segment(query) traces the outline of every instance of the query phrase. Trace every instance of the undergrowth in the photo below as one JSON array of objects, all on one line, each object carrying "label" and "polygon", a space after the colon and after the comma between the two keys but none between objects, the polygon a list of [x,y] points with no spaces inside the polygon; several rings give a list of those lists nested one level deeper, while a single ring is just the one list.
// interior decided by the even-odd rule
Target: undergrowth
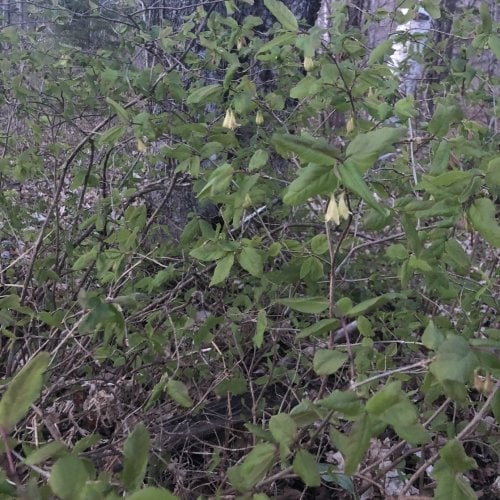
[{"label": "undergrowth", "polygon": [[[460,47],[448,61],[435,56],[447,52],[428,38],[425,50],[416,54],[441,79],[430,82],[417,99],[400,94],[398,75],[386,65],[393,46],[385,41],[369,53],[363,33],[345,26],[341,4],[325,37],[318,27],[305,30],[281,2],[267,0],[277,23],[262,34],[258,17],[247,17],[243,23],[199,8],[176,33],[166,27],[143,31],[131,24],[120,26],[119,49],[85,52],[51,37],[42,29],[23,32],[7,27],[0,29],[2,79],[0,233],[2,247],[0,281],[1,450],[0,495],[6,498],[216,498],[374,498],[417,494],[452,499],[495,497],[500,404],[498,350],[500,345],[498,265],[500,230],[497,219],[500,173],[496,125],[495,76],[473,65],[482,55],[500,51],[497,27],[486,10],[457,13],[450,37]],[[161,63],[143,69],[131,63],[143,41],[165,56]],[[208,203],[219,211],[215,221],[200,217],[196,208]],[[171,201],[177,196],[185,215],[177,216]],[[380,12],[365,19],[370,24],[389,14]],[[433,2],[432,16],[439,17],[439,2]]]}]

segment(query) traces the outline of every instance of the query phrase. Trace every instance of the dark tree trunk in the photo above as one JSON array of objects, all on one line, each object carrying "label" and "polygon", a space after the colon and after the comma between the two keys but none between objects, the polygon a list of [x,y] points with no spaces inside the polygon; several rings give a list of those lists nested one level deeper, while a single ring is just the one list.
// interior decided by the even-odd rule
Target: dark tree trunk
[{"label": "dark tree trunk", "polygon": [[[151,20],[158,21],[161,15],[166,18],[172,21],[176,24],[181,21],[183,16],[189,15],[203,3],[198,0],[163,0],[159,3],[158,0],[150,0],[148,3],[153,7]],[[321,0],[282,0],[285,5],[291,10],[298,19],[303,21],[310,26],[314,25],[321,5]],[[235,16],[238,21],[249,15],[258,16],[262,18],[266,27],[274,22],[274,18],[266,8],[264,4],[264,0],[255,0],[253,6],[241,1],[236,2],[237,10]],[[214,10],[223,13],[227,12],[223,1],[216,3],[209,1],[205,2],[205,9],[208,11],[213,8]]]}]

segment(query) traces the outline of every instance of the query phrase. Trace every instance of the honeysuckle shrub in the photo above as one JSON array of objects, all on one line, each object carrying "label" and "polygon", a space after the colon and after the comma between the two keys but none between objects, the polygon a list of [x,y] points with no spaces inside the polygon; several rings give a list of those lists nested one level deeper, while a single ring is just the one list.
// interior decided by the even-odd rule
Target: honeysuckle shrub
[{"label": "honeysuckle shrub", "polygon": [[[277,22],[265,31],[258,17],[248,17],[239,24],[231,17],[231,1],[226,16],[197,9],[175,33],[168,25],[141,30],[139,23],[114,24],[113,50],[84,51],[54,38],[41,28],[24,32],[7,27],[0,29],[2,85],[2,141],[0,210],[2,243],[0,315],[3,392],[0,408],[3,460],[0,494],[41,498],[169,498],[228,494],[264,499],[280,491],[327,489],[353,499],[374,487],[373,494],[431,493],[437,498],[477,498],[476,490],[492,488],[495,474],[477,475],[478,468],[494,471],[500,408],[498,389],[498,274],[500,169],[494,88],[499,78],[475,62],[500,51],[497,27],[486,7],[456,12],[451,33],[455,46],[450,57],[429,36],[419,57],[438,78],[414,97],[400,94],[400,75],[388,66],[392,41],[369,48],[365,34],[346,24],[345,5],[339,2],[328,28],[305,28],[280,1],[264,1]],[[176,191],[187,187],[200,206],[209,202],[220,210],[216,221],[206,221],[193,210],[184,228],[175,227],[164,208]],[[205,459],[194,459],[190,427],[177,427],[221,402],[226,419],[204,417],[214,428],[203,431]],[[145,68],[133,62],[146,42],[160,50],[165,59]],[[442,15],[438,2],[425,2],[433,19]],[[367,14],[367,26],[393,13]]]}]

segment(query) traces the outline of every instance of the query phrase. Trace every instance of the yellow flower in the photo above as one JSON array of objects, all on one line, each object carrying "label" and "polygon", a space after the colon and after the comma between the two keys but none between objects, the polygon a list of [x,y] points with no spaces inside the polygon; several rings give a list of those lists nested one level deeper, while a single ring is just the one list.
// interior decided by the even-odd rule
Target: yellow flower
[{"label": "yellow flower", "polygon": [[255,123],[259,126],[263,125],[264,123],[264,118],[263,114],[261,110],[258,110],[256,114],[255,121]]},{"label": "yellow flower", "polygon": [[137,142],[137,150],[142,153],[146,152],[147,148],[146,144],[140,139],[138,137]]},{"label": "yellow flower", "polygon": [[311,71],[315,68],[315,64],[314,60],[310,57],[306,57],[308,56],[304,57],[303,66],[306,72],[310,72]]},{"label": "yellow flower", "polygon": [[336,225],[340,225],[340,217],[339,208],[337,202],[336,202],[334,194],[332,194],[329,202],[325,216],[325,221],[328,222],[332,222]]},{"label": "yellow flower", "polygon": [[339,214],[341,219],[348,220],[351,213],[345,201],[345,193],[341,193],[339,197],[338,208]]},{"label": "yellow flower", "polygon": [[230,109],[229,108],[226,112],[223,122],[222,126],[229,129],[233,130],[238,126],[234,112]]}]

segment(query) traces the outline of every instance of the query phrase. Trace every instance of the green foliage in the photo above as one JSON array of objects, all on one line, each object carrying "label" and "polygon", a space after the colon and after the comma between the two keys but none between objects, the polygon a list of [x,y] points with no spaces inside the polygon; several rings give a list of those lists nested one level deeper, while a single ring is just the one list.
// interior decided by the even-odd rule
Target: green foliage
[{"label": "green foliage", "polygon": [[89,477],[88,472],[82,460],[72,455],[68,455],[59,459],[54,463],[49,480],[49,484],[54,494],[59,498],[66,500],[73,498],[81,498],[82,492]]},{"label": "green foliage", "polygon": [[[224,1],[226,15],[202,6],[172,23],[136,13],[131,3],[117,0],[113,8],[94,2],[63,2],[65,9],[31,10],[39,30],[0,29],[2,92],[0,180],[0,304],[1,364],[5,369],[0,410],[1,448],[7,455],[0,471],[0,495],[15,496],[11,477],[26,497],[163,499],[244,495],[265,499],[287,487],[332,488],[332,495],[366,496],[365,477],[385,491],[384,478],[396,474],[408,487],[422,485],[438,498],[475,498],[474,470],[492,458],[499,412],[498,274],[500,165],[492,111],[498,78],[475,63],[499,51],[496,26],[486,6],[452,13],[453,51],[428,38],[417,57],[436,78],[414,96],[401,96],[398,77],[386,64],[393,51],[392,38],[370,50],[366,33],[389,13],[363,13],[361,27],[350,26],[346,2],[333,2],[330,26],[305,28],[282,1],[264,0],[273,25],[256,16],[237,17],[244,2]],[[431,474],[411,475],[423,455],[437,461]],[[450,15],[437,0],[422,2],[434,19]],[[215,206],[216,221],[191,212],[197,203]],[[414,445],[399,463],[389,449],[405,449]],[[407,15],[390,13],[397,22],[412,20],[414,3]]]},{"label": "green foliage", "polygon": [[139,423],[130,434],[127,439],[124,446],[124,459],[122,479],[125,487],[129,490],[136,490],[142,485],[146,471],[150,442],[149,434],[144,424]]},{"label": "green foliage", "polygon": [[228,471],[228,477],[231,485],[241,492],[245,492],[250,490],[261,480],[262,480],[271,467],[275,459],[276,453],[276,447],[268,443],[263,443],[255,446],[250,453],[246,456],[241,464],[231,467]]},{"label": "green foliage", "polygon": [[43,375],[49,365],[50,357],[47,352],[41,352],[29,361],[14,377],[10,382],[0,401],[0,427],[2,434],[10,432],[17,423],[24,417],[32,403],[39,397],[43,382]]}]

